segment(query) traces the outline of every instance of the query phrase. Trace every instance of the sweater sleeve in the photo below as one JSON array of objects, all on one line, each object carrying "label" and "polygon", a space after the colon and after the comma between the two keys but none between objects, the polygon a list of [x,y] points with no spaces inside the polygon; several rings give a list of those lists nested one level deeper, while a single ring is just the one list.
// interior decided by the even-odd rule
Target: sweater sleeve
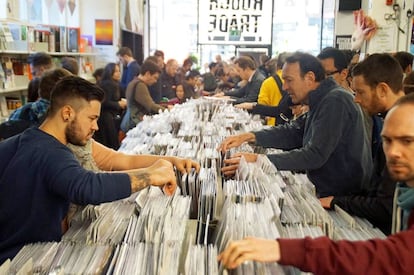
[{"label": "sweater sleeve", "polygon": [[377,193],[373,196],[356,195],[348,196],[335,196],[331,203],[331,208],[337,205],[352,215],[354,215],[368,219],[373,225],[380,228],[385,233],[389,234],[391,229],[393,196],[395,188],[395,182],[387,177],[381,180]]},{"label": "sweater sleeve", "polygon": [[[350,115],[345,102],[341,102],[339,97],[331,97],[320,103],[320,107],[316,113],[308,112],[308,119],[307,123],[311,123],[311,125],[307,125],[308,129],[307,139],[301,148],[275,155],[268,155],[269,159],[273,162],[278,169],[285,170],[311,170],[320,168],[328,159],[337,146],[342,142],[347,123],[349,123]],[[332,129],[334,130],[328,131],[325,129]]]},{"label": "sweater sleeve", "polygon": [[45,176],[51,191],[58,194],[72,202],[83,205],[86,204],[99,204],[105,202],[113,201],[127,197],[131,194],[131,186],[129,176],[123,173],[97,173],[83,169],[70,151],[66,147],[66,150],[62,149],[51,148],[49,152],[40,165],[39,169]]},{"label": "sweater sleeve", "polygon": [[267,148],[273,148],[287,150],[298,148],[302,147],[304,126],[306,121],[306,114],[289,123],[283,125],[279,125],[258,131],[254,132],[256,139],[256,145],[258,145]]},{"label": "sweater sleeve", "polygon": [[157,113],[160,109],[164,111],[165,107],[155,103],[152,98],[147,87],[145,83],[140,82],[137,86],[134,96],[135,101],[137,102],[145,108],[148,112]]},{"label": "sweater sleeve", "polygon": [[386,239],[373,239],[366,241],[333,241],[326,237],[297,239],[278,239],[280,247],[281,258],[279,264],[295,266],[303,271],[321,274],[414,274],[414,257],[412,251],[414,244],[414,227],[409,228],[411,229],[391,236]]},{"label": "sweater sleeve", "polygon": [[246,86],[243,87],[238,89],[236,89],[229,91],[226,92],[225,95],[228,96],[235,98],[240,98],[244,96],[246,91],[245,88]]}]

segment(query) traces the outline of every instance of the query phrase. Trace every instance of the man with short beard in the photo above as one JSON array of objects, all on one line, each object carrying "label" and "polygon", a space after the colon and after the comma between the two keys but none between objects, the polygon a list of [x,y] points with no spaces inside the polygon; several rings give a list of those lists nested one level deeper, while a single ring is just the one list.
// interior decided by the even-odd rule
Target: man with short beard
[{"label": "man with short beard", "polygon": [[249,259],[262,262],[278,262],[279,264],[293,266],[307,272],[318,274],[414,274],[413,248],[414,244],[414,118],[414,94],[409,94],[399,99],[387,114],[381,134],[386,161],[387,168],[392,179],[398,182],[395,194],[393,220],[393,234],[385,239],[373,239],[365,241],[333,241],[326,237],[313,238],[285,239],[270,240],[254,238],[247,238],[243,240],[231,242],[229,246],[217,258],[227,267],[233,269]]},{"label": "man with short beard", "polygon": [[157,160],[150,167],[132,170],[125,173],[97,173],[83,169],[66,144],[70,143],[81,146],[86,145],[98,128],[97,123],[104,94],[103,90],[97,86],[81,78],[73,76],[68,76],[58,82],[52,92],[49,109],[45,120],[39,128],[31,128],[20,134],[0,142],[0,265],[8,258],[13,258],[25,244],[37,242],[59,241],[62,235],[61,222],[66,214],[70,202],[82,205],[87,204],[98,204],[124,198],[150,185],[162,187],[165,193],[170,195],[174,193],[176,188],[176,180],[172,163],[166,160]]}]

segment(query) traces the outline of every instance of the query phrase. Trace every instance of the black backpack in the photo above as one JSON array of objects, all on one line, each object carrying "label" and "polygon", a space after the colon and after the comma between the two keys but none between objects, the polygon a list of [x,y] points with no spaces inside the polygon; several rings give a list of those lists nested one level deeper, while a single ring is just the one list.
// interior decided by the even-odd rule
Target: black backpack
[{"label": "black backpack", "polygon": [[279,76],[275,72],[272,76],[276,82],[280,91],[282,95],[282,97],[278,105],[278,106],[280,110],[281,118],[283,113],[283,120],[277,118],[278,124],[283,124],[287,122],[285,119],[292,119],[293,115],[291,110],[289,107],[293,105],[293,104],[290,97],[287,92],[283,89],[283,85],[281,80]]},{"label": "black backpack", "polygon": [[32,103],[28,103],[21,107],[21,112],[19,116],[19,119],[15,120],[9,120],[0,124],[0,140],[5,139],[18,134],[31,127],[38,127],[43,120],[45,115],[42,116],[39,120],[35,121],[31,118],[31,111]]}]

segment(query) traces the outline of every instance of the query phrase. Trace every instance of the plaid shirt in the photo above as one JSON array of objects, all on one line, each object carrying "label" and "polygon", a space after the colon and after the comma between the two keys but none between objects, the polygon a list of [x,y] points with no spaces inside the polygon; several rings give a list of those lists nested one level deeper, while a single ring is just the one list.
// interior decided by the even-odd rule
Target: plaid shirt
[{"label": "plaid shirt", "polygon": [[[28,103],[26,104],[31,104],[31,106],[29,114],[29,120],[34,122],[38,122],[41,117],[45,115],[50,104],[50,101],[42,98],[32,103]],[[17,120],[21,119],[21,114],[23,106],[17,109],[10,115],[9,120]]]}]

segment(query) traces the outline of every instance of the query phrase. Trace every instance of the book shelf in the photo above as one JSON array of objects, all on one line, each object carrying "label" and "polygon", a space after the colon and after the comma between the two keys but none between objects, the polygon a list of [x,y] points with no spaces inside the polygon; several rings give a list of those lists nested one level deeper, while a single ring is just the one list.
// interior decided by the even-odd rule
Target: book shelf
[{"label": "book shelf", "polygon": [[[27,60],[30,55],[35,53],[31,51],[9,50],[0,50],[0,123],[6,120],[7,118],[14,109],[19,107],[27,102],[27,89],[31,78],[30,75],[30,68]],[[96,81],[92,75],[93,71],[93,66],[95,59],[96,53],[63,52],[51,52],[47,51],[47,53],[52,56],[55,67],[60,67],[60,58],[68,56],[73,57],[78,61],[79,67],[79,76],[92,82]],[[6,62],[11,62],[13,70],[8,72],[5,71],[4,66]],[[8,104],[10,101],[19,101],[19,104]]]}]

